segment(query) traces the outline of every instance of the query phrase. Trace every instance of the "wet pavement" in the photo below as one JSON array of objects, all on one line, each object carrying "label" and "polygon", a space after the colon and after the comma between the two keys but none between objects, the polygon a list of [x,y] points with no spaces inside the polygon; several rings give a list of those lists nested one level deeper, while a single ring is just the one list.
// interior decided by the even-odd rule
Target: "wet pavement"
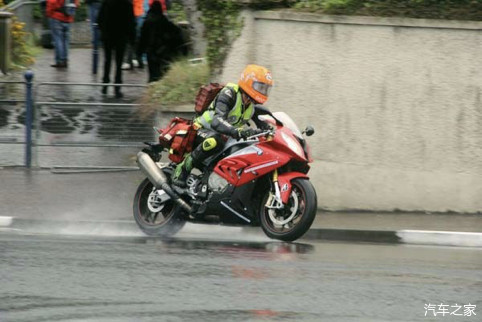
[{"label": "wet pavement", "polygon": [[[54,166],[58,165],[79,166],[97,166],[101,165],[120,166],[128,165],[126,153],[134,153],[135,149],[129,149],[129,145],[137,145],[137,149],[145,141],[153,141],[154,135],[153,126],[156,120],[142,117],[139,113],[139,105],[146,90],[147,70],[137,68],[123,72],[124,84],[133,84],[123,86],[124,99],[114,98],[114,88],[110,87],[107,95],[101,95],[101,86],[94,84],[102,82],[102,56],[97,76],[92,74],[92,50],[88,48],[73,48],[70,54],[69,69],[57,69],[50,67],[53,59],[53,51],[46,49],[38,56],[35,65],[31,67],[34,74],[35,118],[38,122],[38,131],[34,131],[35,146],[33,165],[38,166]],[[1,83],[7,81],[24,81],[23,72],[19,71],[0,78],[0,166],[25,165],[24,149],[25,135],[25,84]],[[97,148],[98,145],[108,145],[110,148]],[[53,81],[57,84],[46,84]]]},{"label": "wet pavement", "polygon": [[[209,321],[213,320],[228,321],[288,320],[293,321],[403,321],[436,320],[425,316],[424,304],[480,304],[482,248],[467,248],[331,243],[305,240],[288,244],[269,240],[259,231],[255,233],[237,228],[217,226],[187,225],[174,240],[166,241],[145,237],[138,229],[122,230],[104,226],[101,222],[124,221],[132,224],[132,201],[137,186],[144,177],[139,171],[107,172],[98,168],[86,172],[69,169],[33,170],[6,168],[0,170],[0,215],[43,221],[42,230],[22,230],[0,227],[0,270],[2,277],[0,296],[0,321]],[[124,88],[125,98],[117,101],[112,95],[102,96],[98,86],[38,85],[42,82],[99,83],[102,73],[91,75],[91,49],[73,49],[69,70],[55,70],[49,66],[53,59],[53,51],[45,50],[34,67],[38,103],[45,102],[46,109],[40,113],[47,138],[42,137],[47,143],[51,140],[75,140],[83,136],[104,135],[104,139],[120,140],[95,125],[103,124],[114,133],[122,133],[122,125],[117,117],[99,106],[94,113],[83,108],[60,110],[46,104],[59,101],[118,104],[136,103],[142,94],[139,88]],[[465,232],[482,232],[482,217],[476,214],[336,213],[320,212],[312,228],[374,230],[419,229]],[[139,147],[83,148],[51,147],[47,144],[34,151],[39,166],[135,166],[134,157]],[[18,124],[2,134],[23,136],[22,102],[0,105],[0,132],[6,128],[5,120],[15,119]],[[24,148],[21,144],[0,144],[0,165],[23,164]],[[124,83],[145,84],[146,70],[137,70],[124,72]],[[14,99],[23,100],[23,85],[13,84],[0,89],[0,96],[7,94]],[[476,317],[437,317],[449,321],[475,321]],[[24,81],[21,73],[7,79]],[[92,222],[96,227],[88,226],[84,222]],[[14,111],[6,116],[5,110]]]},{"label": "wet pavement", "polygon": [[[284,243],[237,238],[236,234],[229,233],[224,240],[210,238],[196,239],[186,236],[168,241],[139,237],[84,237],[44,235],[26,235],[0,232],[0,270],[2,274],[2,287],[0,293],[0,321],[253,321],[429,321],[438,319],[426,317],[424,306],[430,303],[453,305],[477,305],[475,313],[480,314],[480,291],[482,283],[482,249],[472,249],[333,243]],[[477,321],[478,317],[446,317],[446,321]]]},{"label": "wet pavement", "polygon": [[[43,49],[40,55],[36,57],[35,64],[30,68],[34,73],[34,83],[37,84],[48,82],[75,83],[101,83],[103,75],[103,54],[100,50],[99,66],[96,76],[92,72],[92,56],[93,52],[91,48],[72,48],[69,53],[69,67],[66,69],[57,69],[50,66],[53,62],[54,58],[54,54],[53,50]],[[81,99],[84,101],[105,101],[116,102],[120,100],[113,97],[113,90],[110,91],[108,96],[103,96],[100,91],[100,88],[95,89],[92,87],[87,86],[76,88],[67,88],[60,85],[57,88],[51,87],[38,93],[38,98],[43,100],[68,97],[73,100]],[[136,68],[132,70],[123,71],[123,84],[129,84],[146,85],[148,77],[147,74],[147,68],[142,69]],[[16,81],[25,82],[24,71],[12,71],[10,75],[4,76],[0,76],[0,83],[3,81]],[[125,88],[125,98],[120,101],[126,102],[136,100],[141,94],[139,88]],[[16,94],[13,96],[24,100],[23,94],[24,90],[22,85],[10,86],[10,92],[0,92],[2,98],[9,94]],[[111,79],[113,79],[114,65],[111,71]]]},{"label": "wet pavement", "polygon": [[[143,174],[135,168],[129,171],[112,169],[75,169],[53,168],[49,170],[27,170],[19,168],[6,168],[1,171],[2,184],[0,188],[0,229],[19,231],[36,234],[41,233],[83,236],[109,236],[122,233],[123,236],[144,236],[135,222],[132,213],[133,197],[138,186],[144,178]],[[319,210],[311,228],[301,239],[305,241],[322,240],[359,242],[467,247],[477,247],[482,249],[482,216],[478,214],[454,214],[347,212],[329,212]],[[259,227],[240,227],[236,228],[214,225],[197,225],[189,224],[180,232],[185,233],[194,232],[195,237],[214,237],[218,238],[227,232],[255,235],[264,240],[269,240]]]},{"label": "wet pavement", "polygon": [[[83,170],[70,169],[28,170],[20,168],[7,168],[0,170],[2,182],[0,186],[0,216],[14,216],[22,218],[60,220],[64,221],[113,220],[126,220],[133,221],[132,214],[132,202],[137,187],[144,178],[143,174],[135,168],[131,171],[108,171],[100,169]],[[418,213],[326,212],[320,212],[318,218],[315,222],[314,227],[330,229],[385,230],[397,230],[406,229],[470,232],[482,232],[482,214],[462,214],[452,213],[442,214]],[[132,154],[130,161],[132,166],[136,165]],[[26,199],[16,197],[24,195]]]}]

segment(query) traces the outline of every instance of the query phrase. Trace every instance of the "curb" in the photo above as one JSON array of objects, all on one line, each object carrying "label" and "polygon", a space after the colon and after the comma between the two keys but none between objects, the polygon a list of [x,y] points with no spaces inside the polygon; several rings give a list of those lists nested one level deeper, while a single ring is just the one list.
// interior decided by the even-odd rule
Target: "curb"
[{"label": "curb", "polygon": [[7,227],[11,225],[13,220],[13,218],[12,217],[8,217],[0,216],[0,227]]},{"label": "curb", "polygon": [[[414,230],[398,230],[394,231],[384,230],[365,230],[312,228],[301,238],[305,240],[315,240],[357,242],[400,244],[424,245],[445,246],[468,247],[478,247],[482,248],[482,233],[472,232],[440,231]],[[128,220],[84,221],[77,221],[28,219],[0,216],[0,228],[6,228],[14,230],[24,230],[29,232],[42,233],[51,233],[53,232],[75,234],[92,234],[99,233],[107,236],[112,235],[116,236],[126,234],[144,236],[134,221]],[[262,234],[260,230],[248,227],[249,228],[242,227],[246,232]],[[222,228],[227,229],[227,227],[218,226]]]},{"label": "curb", "polygon": [[398,237],[396,231],[372,230],[364,230],[342,229],[333,229],[315,228],[311,228],[303,237],[304,239],[317,240],[340,241],[355,241],[359,242],[382,243],[401,243],[402,239]]},{"label": "curb", "polygon": [[393,231],[338,229],[323,229],[315,228],[308,231],[302,238],[317,240],[342,241],[377,243],[410,244],[415,245],[450,246],[463,247],[478,247],[482,248],[482,233],[470,232],[444,231],[410,230],[399,230]]},{"label": "curb", "polygon": [[482,233],[470,232],[435,231],[417,230],[401,230],[397,232],[397,236],[401,239],[403,243],[410,244],[424,244],[446,246],[475,247],[482,247]]}]

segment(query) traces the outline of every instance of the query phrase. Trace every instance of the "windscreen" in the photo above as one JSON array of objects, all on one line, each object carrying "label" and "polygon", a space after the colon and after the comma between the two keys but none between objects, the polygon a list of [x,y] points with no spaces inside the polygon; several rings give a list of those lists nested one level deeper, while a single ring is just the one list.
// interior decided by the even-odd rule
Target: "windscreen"
[{"label": "windscreen", "polygon": [[303,137],[301,132],[298,127],[295,123],[286,113],[282,112],[276,112],[272,114],[285,126],[289,128],[294,134],[296,136],[301,139],[303,139]]}]

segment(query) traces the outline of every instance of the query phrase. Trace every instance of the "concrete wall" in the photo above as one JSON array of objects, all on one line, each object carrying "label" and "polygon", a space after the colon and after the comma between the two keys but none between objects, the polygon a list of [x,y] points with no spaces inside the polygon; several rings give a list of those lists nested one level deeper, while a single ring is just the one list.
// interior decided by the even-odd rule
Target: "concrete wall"
[{"label": "concrete wall", "polygon": [[246,12],[244,16],[245,25],[242,35],[234,44],[225,64],[220,80],[228,81],[237,79],[245,63],[257,63],[271,68],[276,85],[267,104],[273,111],[281,110],[289,113],[301,127],[312,123],[317,132],[309,139],[316,159],[311,173],[319,198],[319,207],[334,210],[359,209],[378,210],[482,212],[482,23],[432,20],[328,16],[287,12]]}]

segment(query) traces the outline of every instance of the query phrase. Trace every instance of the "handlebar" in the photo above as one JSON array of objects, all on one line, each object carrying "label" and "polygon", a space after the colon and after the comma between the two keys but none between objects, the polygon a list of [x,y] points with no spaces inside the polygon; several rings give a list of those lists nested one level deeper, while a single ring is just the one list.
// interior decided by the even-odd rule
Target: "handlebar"
[{"label": "handlebar", "polygon": [[246,138],[246,140],[250,140],[265,136],[271,136],[275,134],[275,130],[274,129],[270,129],[270,130],[265,131],[254,135]]}]

